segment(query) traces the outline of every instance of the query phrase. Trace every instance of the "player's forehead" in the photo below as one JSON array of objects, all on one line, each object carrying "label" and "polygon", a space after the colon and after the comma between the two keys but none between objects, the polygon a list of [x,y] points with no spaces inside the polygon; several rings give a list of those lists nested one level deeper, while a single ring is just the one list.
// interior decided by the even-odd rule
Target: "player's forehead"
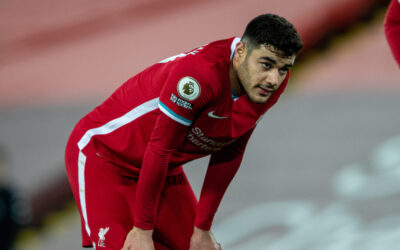
[{"label": "player's forehead", "polygon": [[280,63],[281,64],[293,64],[295,60],[296,56],[295,54],[288,56],[285,55],[284,52],[278,49],[271,45],[261,45],[253,49],[252,53],[253,57],[257,60],[260,60],[268,58]]}]

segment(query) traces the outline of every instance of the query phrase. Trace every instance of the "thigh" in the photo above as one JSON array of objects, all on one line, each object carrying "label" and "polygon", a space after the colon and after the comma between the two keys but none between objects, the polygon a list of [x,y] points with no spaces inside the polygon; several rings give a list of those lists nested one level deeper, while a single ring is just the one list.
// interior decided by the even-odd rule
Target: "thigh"
[{"label": "thigh", "polygon": [[156,227],[154,233],[154,240],[176,250],[185,249],[189,249],[190,242],[190,238],[193,232],[194,221],[197,204],[197,201],[194,193],[184,173],[172,176],[167,178],[165,186],[160,201]]},{"label": "thigh", "polygon": [[137,181],[133,178],[120,175],[109,170],[112,167],[116,167],[95,155],[86,158],[85,181],[85,203],[87,215],[87,226],[90,231],[90,238],[97,249],[121,249],[124,243],[127,233],[133,228],[133,212],[132,207],[135,195]]},{"label": "thigh", "polygon": [[65,156],[65,162],[66,170],[70,186],[77,205],[78,210],[81,216],[81,227],[82,243],[82,247],[92,247],[92,242],[89,237],[86,230],[85,226],[85,222],[82,215],[82,211],[80,203],[80,198],[78,174],[78,161],[79,149],[77,143],[76,136],[72,135],[69,139],[66,147]]}]

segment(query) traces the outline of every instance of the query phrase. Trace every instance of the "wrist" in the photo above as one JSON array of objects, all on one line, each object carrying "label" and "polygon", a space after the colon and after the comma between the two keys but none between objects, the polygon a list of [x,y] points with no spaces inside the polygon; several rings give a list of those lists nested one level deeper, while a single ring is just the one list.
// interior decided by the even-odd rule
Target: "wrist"
[{"label": "wrist", "polygon": [[194,226],[194,233],[207,233],[211,230],[205,230],[200,228],[196,226]]},{"label": "wrist", "polygon": [[204,230],[195,226],[194,227],[194,231],[190,242],[191,248],[193,245],[193,249],[216,249],[221,250],[221,246],[220,245],[216,240],[214,236],[210,230]]},{"label": "wrist", "polygon": [[152,229],[142,229],[135,226],[131,231],[135,233],[137,233],[141,235],[152,237],[152,235],[154,230]]},{"label": "wrist", "polygon": [[206,231],[210,231],[211,229],[211,223],[202,223],[198,221],[195,221],[194,226],[201,230]]},{"label": "wrist", "polygon": [[195,226],[194,225],[194,229],[192,237],[193,239],[202,240],[211,238],[213,236],[211,236],[212,234],[210,230],[206,230],[199,228]]}]

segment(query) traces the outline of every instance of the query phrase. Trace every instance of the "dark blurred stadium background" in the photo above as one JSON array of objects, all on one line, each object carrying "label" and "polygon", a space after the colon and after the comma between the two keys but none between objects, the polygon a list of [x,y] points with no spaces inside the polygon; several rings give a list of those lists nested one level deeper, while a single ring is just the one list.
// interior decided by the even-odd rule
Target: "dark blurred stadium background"
[{"label": "dark blurred stadium background", "polygon": [[[367,250],[398,249],[400,242],[400,71],[391,55],[384,37],[383,22],[388,0],[306,0],[301,2],[292,0],[217,0],[186,1],[182,0],[91,1],[87,0],[54,1],[46,0],[6,0],[0,2],[0,150],[6,157],[0,157],[0,184],[16,194],[12,216],[19,230],[14,246],[16,250],[41,249],[80,249],[79,219],[65,175],[63,160],[64,147],[69,133],[78,119],[97,105],[124,81],[147,66],[168,57],[218,39],[240,35],[248,21],[256,15],[267,12],[280,14],[295,24],[305,44],[293,73],[288,92],[263,120],[250,142],[242,167],[223,201],[215,221],[215,233],[225,249],[262,249],[285,250],[304,249]],[[197,194],[200,189],[207,159],[202,159],[185,167]]]}]

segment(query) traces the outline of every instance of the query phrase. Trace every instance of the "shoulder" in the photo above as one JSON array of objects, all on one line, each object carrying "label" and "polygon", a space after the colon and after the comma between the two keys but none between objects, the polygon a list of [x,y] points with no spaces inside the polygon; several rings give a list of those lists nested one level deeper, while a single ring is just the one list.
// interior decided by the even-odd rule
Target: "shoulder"
[{"label": "shoulder", "polygon": [[191,87],[198,88],[202,95],[217,97],[226,84],[229,80],[229,72],[231,52],[231,46],[234,38],[215,41],[187,52],[168,58],[160,62],[161,66],[160,68],[164,73],[165,83],[168,85],[174,85],[178,88],[187,88]]},{"label": "shoulder", "polygon": [[188,100],[195,99],[201,94],[202,96],[206,95],[208,96],[213,95],[211,79],[213,78],[213,71],[204,66],[202,60],[198,58],[190,57],[185,57],[176,62],[172,64],[168,71],[168,76],[166,82],[165,80],[166,85],[174,85],[170,87],[175,88],[181,96]]},{"label": "shoulder", "polygon": [[195,74],[197,75],[198,79],[208,87],[217,92],[221,90],[226,84],[229,80],[229,70],[231,62],[232,48],[232,44],[235,38],[233,36],[232,38],[215,41],[207,45],[200,51],[196,54],[187,58],[187,63],[184,65],[191,65]]}]

